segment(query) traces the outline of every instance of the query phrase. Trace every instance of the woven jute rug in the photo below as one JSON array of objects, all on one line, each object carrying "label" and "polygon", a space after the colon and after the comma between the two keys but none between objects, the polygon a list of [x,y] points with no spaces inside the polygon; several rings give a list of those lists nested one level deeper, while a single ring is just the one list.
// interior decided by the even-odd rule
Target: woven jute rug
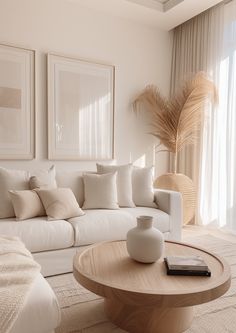
[{"label": "woven jute rug", "polygon": [[[85,289],[77,283],[72,274],[67,274],[59,276],[51,277],[47,279],[54,291],[58,299],[61,308],[62,316],[61,326],[56,331],[56,333],[119,333],[125,332],[109,322],[104,313],[103,306],[103,302],[102,298],[92,293]],[[183,241],[203,247],[222,256],[227,260],[231,267],[232,278],[231,287],[226,294],[214,301],[200,305],[195,307],[195,316],[191,328],[186,331],[186,333],[236,333],[236,244],[210,235],[202,235],[204,236],[190,237]]]}]

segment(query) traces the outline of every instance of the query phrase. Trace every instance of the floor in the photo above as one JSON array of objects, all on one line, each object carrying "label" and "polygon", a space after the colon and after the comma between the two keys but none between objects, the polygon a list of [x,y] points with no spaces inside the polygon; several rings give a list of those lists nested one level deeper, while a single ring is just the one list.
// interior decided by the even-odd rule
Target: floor
[{"label": "floor", "polygon": [[201,226],[191,225],[187,225],[183,227],[183,231],[182,235],[183,241],[187,238],[192,237],[204,235],[211,235],[225,240],[234,243],[236,243],[236,235],[233,234],[223,229],[220,229],[211,227]]}]

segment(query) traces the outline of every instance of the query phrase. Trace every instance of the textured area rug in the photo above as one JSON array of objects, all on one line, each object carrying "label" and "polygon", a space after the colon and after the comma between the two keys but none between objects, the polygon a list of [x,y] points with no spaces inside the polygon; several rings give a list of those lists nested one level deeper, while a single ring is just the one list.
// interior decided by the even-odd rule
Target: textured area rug
[{"label": "textured area rug", "polygon": [[[109,322],[104,313],[103,306],[103,300],[98,296],[86,290],[75,281],[72,274],[66,274],[61,276],[51,277],[47,279],[54,291],[59,301],[62,314],[62,321],[60,326],[55,333],[120,333],[125,332]],[[186,242],[203,247],[222,256],[227,260],[231,267],[232,278],[231,287],[226,294],[214,301],[200,305],[195,307],[195,316],[191,328],[186,331],[186,333],[236,333],[236,243],[231,242],[209,235],[202,235],[204,236],[193,237],[185,239]]]}]

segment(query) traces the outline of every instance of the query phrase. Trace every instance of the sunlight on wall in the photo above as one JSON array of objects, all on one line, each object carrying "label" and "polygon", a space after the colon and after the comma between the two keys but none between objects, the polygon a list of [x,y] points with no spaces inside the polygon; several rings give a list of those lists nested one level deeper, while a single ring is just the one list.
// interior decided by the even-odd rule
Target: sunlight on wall
[{"label": "sunlight on wall", "polygon": [[134,165],[138,167],[145,167],[146,165],[146,154],[143,155],[139,158],[134,161],[133,164]]},{"label": "sunlight on wall", "polygon": [[105,159],[111,157],[112,143],[112,122],[111,115],[109,111],[109,105],[111,98],[110,93],[104,96],[103,96],[86,106],[78,110],[78,132],[79,136],[78,145],[78,149],[81,156],[92,157],[101,157]]},{"label": "sunlight on wall", "polygon": [[112,154],[113,136],[112,130],[113,124],[113,117],[110,111],[111,94],[109,93],[103,96],[98,96],[91,101],[87,98],[87,103],[83,103],[82,99],[80,102],[82,106],[80,104],[71,102],[71,104],[63,107],[63,119],[57,119],[56,128],[56,143],[59,148],[68,149],[66,150],[72,149],[73,153],[79,154],[82,159],[89,159],[94,158],[109,159]]}]

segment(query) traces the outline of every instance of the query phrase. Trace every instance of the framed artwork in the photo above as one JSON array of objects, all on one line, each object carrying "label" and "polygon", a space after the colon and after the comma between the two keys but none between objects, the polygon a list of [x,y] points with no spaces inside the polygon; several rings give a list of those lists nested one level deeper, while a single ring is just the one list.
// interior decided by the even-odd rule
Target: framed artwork
[{"label": "framed artwork", "polygon": [[6,45],[0,44],[0,159],[34,159],[34,123],[35,101],[35,51]]},{"label": "framed artwork", "polygon": [[49,143],[48,148],[48,155],[49,159],[60,160],[104,160],[113,158],[114,123],[114,66],[98,64],[71,58],[50,54],[48,54],[48,139]]}]

